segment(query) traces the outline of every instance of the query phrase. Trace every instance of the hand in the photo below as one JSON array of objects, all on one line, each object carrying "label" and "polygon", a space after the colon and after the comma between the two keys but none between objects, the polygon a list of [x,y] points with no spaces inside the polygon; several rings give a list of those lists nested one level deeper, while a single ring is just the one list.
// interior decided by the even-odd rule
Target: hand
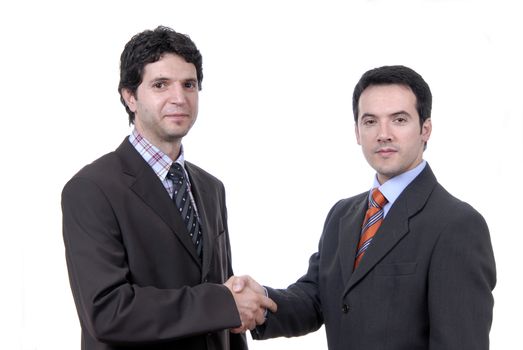
[{"label": "hand", "polygon": [[258,325],[262,325],[265,321],[266,308],[276,313],[277,307],[276,303],[266,296],[265,289],[249,276],[233,276],[223,285],[227,286],[232,293],[238,309],[242,323],[241,327],[230,330],[234,333],[239,333],[254,329]]}]

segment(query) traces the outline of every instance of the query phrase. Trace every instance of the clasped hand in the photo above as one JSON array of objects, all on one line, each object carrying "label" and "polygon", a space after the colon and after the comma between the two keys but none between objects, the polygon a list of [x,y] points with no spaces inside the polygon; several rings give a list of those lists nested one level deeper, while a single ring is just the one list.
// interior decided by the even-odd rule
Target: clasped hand
[{"label": "clasped hand", "polygon": [[232,276],[224,285],[230,290],[233,296],[240,315],[242,324],[240,327],[230,330],[234,333],[240,333],[253,329],[258,325],[265,323],[265,316],[268,309],[273,313],[277,311],[277,304],[271,299],[266,296],[265,289],[253,279],[249,276]]}]

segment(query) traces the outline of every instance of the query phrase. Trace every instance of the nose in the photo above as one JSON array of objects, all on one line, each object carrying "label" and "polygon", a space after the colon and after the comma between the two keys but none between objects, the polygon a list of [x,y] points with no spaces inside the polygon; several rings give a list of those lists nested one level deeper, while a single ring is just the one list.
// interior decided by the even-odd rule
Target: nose
[{"label": "nose", "polygon": [[377,140],[378,138],[378,142],[388,142],[392,141],[392,137],[390,128],[388,124],[389,123],[379,123],[378,135]]},{"label": "nose", "polygon": [[180,84],[173,84],[170,90],[169,99],[170,103],[179,105],[184,103],[186,100],[185,92],[182,85]]}]

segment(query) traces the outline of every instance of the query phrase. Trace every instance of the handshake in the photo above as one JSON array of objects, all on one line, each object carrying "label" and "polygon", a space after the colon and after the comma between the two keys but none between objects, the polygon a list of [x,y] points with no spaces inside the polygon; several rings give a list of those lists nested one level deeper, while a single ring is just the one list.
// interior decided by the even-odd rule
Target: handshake
[{"label": "handshake", "polygon": [[249,276],[231,276],[224,285],[232,292],[242,323],[240,327],[231,330],[232,333],[242,333],[264,323],[267,310],[269,310],[273,313],[277,311],[277,304],[266,295],[266,290],[253,279]]}]

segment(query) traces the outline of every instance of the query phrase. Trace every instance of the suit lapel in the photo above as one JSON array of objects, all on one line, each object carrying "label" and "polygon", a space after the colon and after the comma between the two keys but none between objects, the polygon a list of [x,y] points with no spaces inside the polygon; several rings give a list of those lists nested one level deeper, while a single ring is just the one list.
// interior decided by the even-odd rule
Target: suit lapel
[{"label": "suit lapel", "polygon": [[[376,234],[370,246],[367,250],[357,269],[352,273],[346,286],[345,294],[372,270],[394,247],[403,237],[409,233],[409,222],[410,218],[420,211],[423,207],[428,199],[436,183],[436,179],[428,164],[425,168],[404,190],[394,203]],[[354,252],[349,253],[354,257]],[[356,248],[356,242],[352,247]]]},{"label": "suit lapel", "polygon": [[353,273],[346,287],[346,292],[359,281],[385,256],[408,231],[408,218],[406,209],[402,201],[398,202],[399,198],[394,204],[396,208],[394,216],[390,211],[374,237],[370,246],[366,251],[364,256],[359,265]]},{"label": "suit lapel", "polygon": [[143,159],[129,142],[126,138],[116,152],[121,158],[123,162],[123,169],[127,179],[127,183],[131,190],[159,216],[171,229],[191,256],[192,256],[196,263],[200,264],[195,248],[180,215],[176,215],[174,204],[157,176],[151,168]]},{"label": "suit lapel", "polygon": [[190,163],[186,161],[186,167],[191,183],[191,189],[197,206],[202,230],[203,242],[203,263],[202,274],[205,276],[210,267],[210,263],[213,252],[213,249],[215,241],[215,237],[212,233],[211,226],[209,219],[214,217],[216,215],[214,207],[216,207],[213,201],[216,198],[212,198],[211,193],[213,193],[209,188],[209,183],[202,178],[200,173],[197,168]]}]

